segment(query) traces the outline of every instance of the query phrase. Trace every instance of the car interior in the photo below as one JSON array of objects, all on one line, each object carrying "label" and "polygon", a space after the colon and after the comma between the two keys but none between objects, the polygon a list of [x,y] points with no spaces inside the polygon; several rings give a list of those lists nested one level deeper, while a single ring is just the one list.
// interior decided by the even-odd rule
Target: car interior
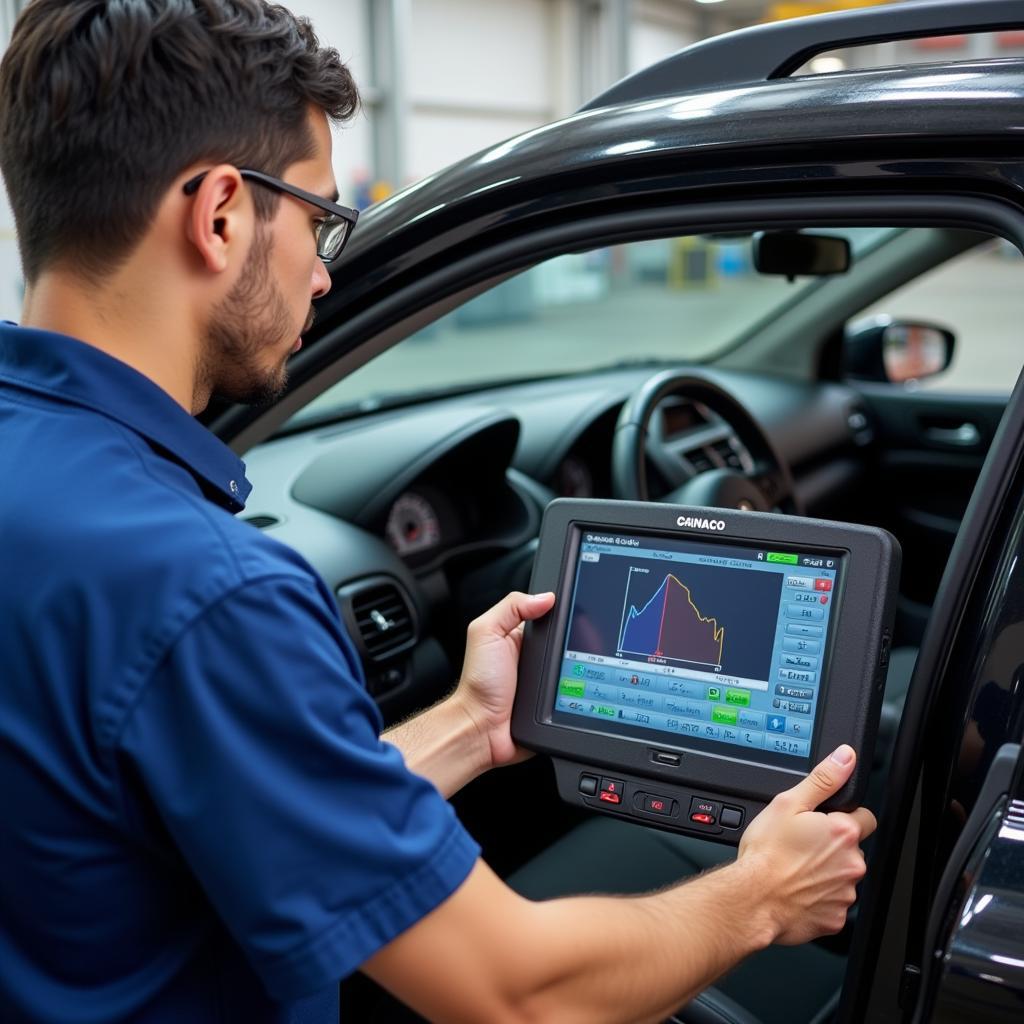
[{"label": "car interior", "polygon": [[[1014,325],[1007,312],[1020,271],[1018,250],[992,233],[962,227],[800,223],[676,234],[568,249],[450,298],[427,300],[403,324],[340,361],[274,434],[244,452],[253,492],[244,519],[303,554],[331,587],[364,663],[367,685],[390,725],[447,695],[458,678],[468,622],[511,590],[527,590],[544,507],[557,496],[635,499],[707,506],[724,505],[737,478],[753,485],[764,510],[884,527],[899,538],[903,570],[882,720],[866,802],[877,814],[885,799],[890,756],[916,655],[941,574],[1020,365],[1002,365]],[[735,854],[729,847],[587,814],[559,802],[548,759],[537,757],[475,780],[452,801],[491,866],[521,893],[535,900],[581,892],[644,893],[704,870]],[[718,988],[762,1024],[825,1023],[836,1010],[856,913],[842,934],[803,947],[766,949],[718,982]],[[358,975],[343,984],[343,1006],[352,1019],[389,1022],[419,1019]],[[617,425],[640,402],[650,422],[644,449],[617,444]]]}]

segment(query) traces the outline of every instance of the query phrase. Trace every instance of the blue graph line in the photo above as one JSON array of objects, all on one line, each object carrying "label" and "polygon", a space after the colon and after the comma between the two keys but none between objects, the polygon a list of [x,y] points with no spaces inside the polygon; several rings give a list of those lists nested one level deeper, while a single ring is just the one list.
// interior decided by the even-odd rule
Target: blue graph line
[{"label": "blue graph line", "polygon": [[[650,606],[667,585],[669,577],[667,574],[662,583],[645,605],[638,611],[636,606],[631,604],[627,618],[623,620],[623,624],[620,633],[619,643],[617,650],[624,650],[624,645],[625,633],[630,623],[635,619],[639,618]],[[627,590],[631,580],[632,572],[631,571],[627,585]]]}]

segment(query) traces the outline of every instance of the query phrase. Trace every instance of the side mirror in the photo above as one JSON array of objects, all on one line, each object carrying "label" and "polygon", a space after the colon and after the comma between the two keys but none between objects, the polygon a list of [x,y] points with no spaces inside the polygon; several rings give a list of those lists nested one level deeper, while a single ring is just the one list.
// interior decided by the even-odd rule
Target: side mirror
[{"label": "side mirror", "polygon": [[846,328],[843,354],[844,376],[855,379],[901,383],[920,380],[940,373],[950,366],[955,346],[955,334],[948,329],[934,324],[911,321],[898,321],[882,315],[852,324]]},{"label": "side mirror", "polygon": [[825,276],[845,273],[851,265],[851,251],[849,241],[844,237],[801,233],[796,231],[773,231],[756,233],[753,239],[753,260],[756,270],[762,274],[785,276],[791,280],[798,276]]}]

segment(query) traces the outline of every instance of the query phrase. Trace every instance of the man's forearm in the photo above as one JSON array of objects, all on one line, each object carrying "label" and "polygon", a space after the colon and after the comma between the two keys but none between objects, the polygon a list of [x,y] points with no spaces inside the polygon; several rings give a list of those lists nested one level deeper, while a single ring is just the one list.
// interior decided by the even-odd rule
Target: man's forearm
[{"label": "man's forearm", "polygon": [[[364,970],[430,1019],[452,1021],[491,1021],[500,1024],[534,1021],[567,1024],[636,1024],[661,1021],[747,955],[771,943],[777,933],[752,863],[741,861],[669,890],[643,897],[576,897],[535,904],[514,895],[481,862],[448,904],[426,919],[427,930],[410,929],[366,965]],[[428,954],[430,949],[445,949],[443,959]]]},{"label": "man's forearm", "polygon": [[429,779],[445,797],[449,797],[491,766],[489,745],[457,699],[449,697],[423,712],[386,731],[381,738],[400,749],[410,770]]},{"label": "man's forearm", "polygon": [[588,1022],[660,1022],[751,953],[772,943],[776,929],[757,895],[757,880],[749,865],[734,863],[669,890],[650,896],[628,898],[580,897],[537,905],[545,935],[571,937],[564,949],[571,954],[558,963],[559,974],[547,985],[528,997],[526,1019]]}]

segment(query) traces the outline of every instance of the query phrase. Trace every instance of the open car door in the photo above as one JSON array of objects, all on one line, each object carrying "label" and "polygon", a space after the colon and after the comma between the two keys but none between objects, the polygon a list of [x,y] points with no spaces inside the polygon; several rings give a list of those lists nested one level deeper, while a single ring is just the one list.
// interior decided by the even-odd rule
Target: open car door
[{"label": "open car door", "polygon": [[1024,932],[1024,761],[1020,744],[1005,744],[997,753],[938,890],[922,960],[923,978],[914,1024],[950,1024],[968,1019],[981,1024],[998,1024],[1020,1020],[1024,1004],[1024,960],[1020,948],[1020,937]]}]

